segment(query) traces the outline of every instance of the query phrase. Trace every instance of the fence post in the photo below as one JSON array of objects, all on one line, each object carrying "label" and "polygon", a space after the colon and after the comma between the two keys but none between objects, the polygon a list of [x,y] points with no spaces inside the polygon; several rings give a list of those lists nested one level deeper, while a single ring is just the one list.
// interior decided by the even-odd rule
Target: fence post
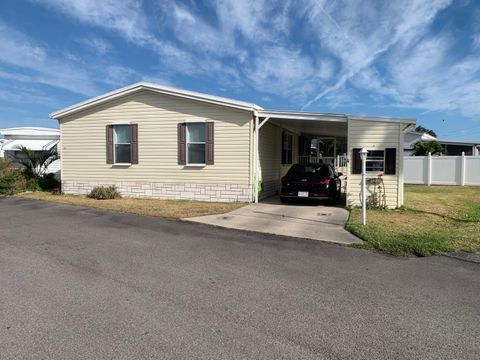
[{"label": "fence post", "polygon": [[461,181],[461,186],[465,186],[466,168],[466,161],[465,154],[466,153],[462,152],[461,161],[461,170],[460,177],[461,175],[460,183]]},{"label": "fence post", "polygon": [[431,186],[432,180],[432,159],[431,152],[428,153],[427,162],[427,185],[430,186]]}]

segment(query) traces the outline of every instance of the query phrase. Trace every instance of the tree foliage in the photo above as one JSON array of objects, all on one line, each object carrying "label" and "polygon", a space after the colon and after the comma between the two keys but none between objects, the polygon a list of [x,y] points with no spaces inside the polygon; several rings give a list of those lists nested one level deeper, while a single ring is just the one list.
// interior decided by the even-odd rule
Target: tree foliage
[{"label": "tree foliage", "polygon": [[437,141],[428,141],[430,142],[417,141],[413,146],[413,150],[412,154],[415,156],[426,156],[429,152],[433,155],[447,155],[447,153],[443,146]]},{"label": "tree foliage", "polygon": [[416,132],[425,133],[430,135],[434,137],[437,137],[436,133],[433,130],[429,129],[426,128],[420,125],[415,128],[415,130]]},{"label": "tree foliage", "polygon": [[22,155],[17,159],[15,161],[20,164],[24,167],[26,176],[37,179],[41,177],[45,174],[47,168],[51,163],[59,158],[56,148],[54,147],[49,150],[37,151],[31,150],[24,146],[19,146],[19,153]]}]

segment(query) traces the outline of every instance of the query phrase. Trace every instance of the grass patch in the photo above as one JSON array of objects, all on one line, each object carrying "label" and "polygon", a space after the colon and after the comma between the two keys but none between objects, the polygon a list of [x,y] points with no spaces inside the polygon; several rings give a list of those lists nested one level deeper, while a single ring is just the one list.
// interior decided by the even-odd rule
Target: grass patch
[{"label": "grass patch", "polygon": [[77,205],[117,212],[153,216],[171,219],[175,219],[223,213],[232,211],[245,205],[245,203],[229,203],[207,202],[180,200],[135,199],[131,198],[127,198],[108,200],[97,200],[75,195],[55,195],[44,192],[33,192],[29,193],[20,193],[17,197],[37,200],[41,200],[72,205]]},{"label": "grass patch", "polygon": [[367,226],[361,226],[361,210],[356,208],[352,210],[346,228],[351,232],[367,242],[360,246],[396,255],[406,255],[429,256],[444,252],[473,252],[480,251],[480,187],[475,187],[405,185],[405,207],[401,209],[389,210],[371,209],[367,210]]}]

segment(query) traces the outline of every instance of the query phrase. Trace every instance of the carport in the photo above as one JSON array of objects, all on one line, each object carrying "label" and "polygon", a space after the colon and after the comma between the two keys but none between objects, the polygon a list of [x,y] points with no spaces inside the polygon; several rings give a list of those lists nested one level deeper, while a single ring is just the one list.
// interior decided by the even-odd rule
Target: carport
[{"label": "carport", "polygon": [[256,192],[256,202],[269,197],[277,193],[279,189],[281,177],[285,174],[293,163],[328,163],[334,166],[338,172],[347,173],[347,143],[348,121],[347,116],[338,114],[326,114],[270,110],[268,111],[259,111],[256,120],[256,145],[257,163],[255,175],[255,184],[262,187],[261,191]]},{"label": "carport", "polygon": [[253,177],[255,203],[278,194],[282,177],[294,163],[330,163],[337,171],[343,173],[342,177],[347,206],[360,206],[360,192],[361,172],[359,150],[365,147],[369,152],[367,159],[367,176],[382,183],[383,193],[376,193],[377,188],[369,186],[369,198],[379,202],[381,206],[395,208],[403,205],[403,158],[402,154],[404,133],[415,123],[414,119],[303,112],[268,110],[258,110],[255,114],[254,145],[254,168]]}]

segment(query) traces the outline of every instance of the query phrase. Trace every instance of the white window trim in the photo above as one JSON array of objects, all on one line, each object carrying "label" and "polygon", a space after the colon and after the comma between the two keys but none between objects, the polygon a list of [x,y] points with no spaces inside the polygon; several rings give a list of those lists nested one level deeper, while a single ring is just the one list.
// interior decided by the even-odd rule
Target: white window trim
[{"label": "white window trim", "polygon": [[186,153],[186,166],[189,167],[205,167],[207,163],[190,163],[189,160],[189,156],[188,145],[191,144],[203,144],[205,147],[205,161],[206,159],[206,153],[207,149],[206,148],[207,145],[206,138],[204,142],[190,142],[188,141],[189,133],[188,124],[200,123],[205,125],[206,127],[206,120],[202,120],[198,119],[196,120],[192,119],[190,120],[186,120],[185,123],[187,124],[186,129],[185,149]]},{"label": "white window trim", "polygon": [[115,140],[115,126],[130,126],[133,124],[131,123],[127,123],[123,122],[121,123],[114,123],[110,124],[113,126],[113,149],[114,161],[113,165],[116,166],[118,166],[127,167],[132,165],[132,163],[124,163],[116,162],[116,146],[114,146],[118,144],[121,145],[130,145],[130,150],[132,145],[132,144],[131,140],[130,143],[116,143]]},{"label": "white window trim", "polygon": [[203,118],[190,118],[192,119],[187,119],[183,122],[186,123],[206,123],[207,121],[207,119]]}]

